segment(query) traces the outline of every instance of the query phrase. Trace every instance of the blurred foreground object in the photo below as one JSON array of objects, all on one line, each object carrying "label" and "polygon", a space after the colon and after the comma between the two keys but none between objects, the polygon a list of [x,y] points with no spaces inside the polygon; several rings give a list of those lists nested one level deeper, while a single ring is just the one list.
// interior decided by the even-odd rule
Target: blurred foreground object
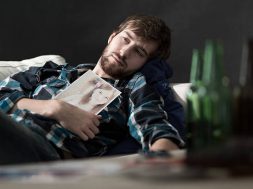
[{"label": "blurred foreground object", "polygon": [[[231,130],[231,94],[228,87],[228,80],[223,71],[223,49],[221,44],[217,41],[206,41],[203,57],[203,61],[199,52],[194,51],[193,54],[191,76],[191,81],[193,84],[188,93],[187,115],[188,139],[188,153],[194,153],[209,148],[218,147],[226,142],[230,136]],[[203,62],[203,69],[202,66],[202,60]]]}]

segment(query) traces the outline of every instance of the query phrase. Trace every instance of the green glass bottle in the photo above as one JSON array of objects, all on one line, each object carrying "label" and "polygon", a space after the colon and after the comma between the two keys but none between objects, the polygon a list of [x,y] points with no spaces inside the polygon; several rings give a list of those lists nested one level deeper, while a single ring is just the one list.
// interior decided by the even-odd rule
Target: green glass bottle
[{"label": "green glass bottle", "polygon": [[186,116],[187,134],[186,133],[187,141],[187,151],[190,152],[194,152],[198,147],[199,131],[200,123],[199,125],[200,119],[200,109],[198,91],[200,86],[202,82],[202,68],[203,64],[201,52],[197,49],[194,49],[192,55],[192,59],[190,76],[190,80],[191,86],[187,92],[186,100],[187,100],[186,112]]},{"label": "green glass bottle", "polygon": [[233,133],[234,136],[242,141],[247,142],[246,140],[251,140],[252,143],[253,135],[253,127],[252,123],[253,119],[253,39],[249,39],[244,45],[241,65],[240,72],[240,86],[236,89],[235,96],[235,106],[234,108],[235,112],[234,116]]},{"label": "green glass bottle", "polygon": [[209,41],[206,42],[204,53],[203,80],[203,84],[199,92],[200,96],[201,116],[201,124],[203,125],[202,136],[202,147],[205,148],[213,147],[217,147],[225,143],[229,139],[232,128],[231,123],[231,93],[228,86],[228,78],[224,76],[223,67],[223,48],[221,44],[217,41]]}]

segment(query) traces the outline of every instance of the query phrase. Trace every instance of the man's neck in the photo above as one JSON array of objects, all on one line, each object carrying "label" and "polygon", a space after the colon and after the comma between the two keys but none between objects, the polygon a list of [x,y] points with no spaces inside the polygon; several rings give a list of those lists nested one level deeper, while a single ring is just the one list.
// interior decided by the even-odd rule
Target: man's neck
[{"label": "man's neck", "polygon": [[94,74],[95,72],[99,77],[104,78],[109,78],[113,79],[110,75],[106,74],[102,68],[101,67],[100,62],[101,58],[100,58],[97,63],[93,70]]}]

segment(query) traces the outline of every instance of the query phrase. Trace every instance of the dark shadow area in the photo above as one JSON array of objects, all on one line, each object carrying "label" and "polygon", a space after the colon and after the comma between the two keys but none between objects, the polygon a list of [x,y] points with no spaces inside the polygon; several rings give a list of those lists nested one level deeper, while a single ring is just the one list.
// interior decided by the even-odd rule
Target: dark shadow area
[{"label": "dark shadow area", "polygon": [[252,23],[253,13],[253,1],[249,0],[240,1],[238,0],[224,0],[220,1],[206,0],[122,0],[109,0],[105,1],[95,0],[77,0],[73,1],[65,0],[25,0],[21,1],[15,0],[9,0],[0,2],[0,21],[1,25],[0,34],[0,60],[19,60],[33,57],[45,54],[59,54],[66,58],[66,61],[74,65],[79,63],[88,62],[96,62],[107,42],[107,39],[115,26],[121,22],[127,16],[136,13],[150,14],[159,16],[166,21],[173,31],[171,64],[175,71],[173,82],[188,82],[192,50],[194,48],[203,48],[205,39],[209,38],[214,39],[222,39],[225,51],[225,64],[226,72],[231,79],[232,83],[236,83],[238,77],[241,58],[242,44],[244,40],[253,34],[253,27]]}]

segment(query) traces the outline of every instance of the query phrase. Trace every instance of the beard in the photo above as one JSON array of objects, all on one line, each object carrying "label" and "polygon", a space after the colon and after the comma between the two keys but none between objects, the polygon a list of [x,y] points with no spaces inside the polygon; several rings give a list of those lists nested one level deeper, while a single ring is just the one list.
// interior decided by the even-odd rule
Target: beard
[{"label": "beard", "polygon": [[[123,78],[128,75],[132,73],[128,71],[127,70],[127,64],[124,57],[120,57],[116,52],[108,53],[107,49],[106,47],[102,54],[100,63],[101,67],[105,73],[112,77],[116,79],[120,79]],[[110,57],[114,56],[117,55],[120,59],[121,63],[116,63],[112,61],[110,61]]]}]

